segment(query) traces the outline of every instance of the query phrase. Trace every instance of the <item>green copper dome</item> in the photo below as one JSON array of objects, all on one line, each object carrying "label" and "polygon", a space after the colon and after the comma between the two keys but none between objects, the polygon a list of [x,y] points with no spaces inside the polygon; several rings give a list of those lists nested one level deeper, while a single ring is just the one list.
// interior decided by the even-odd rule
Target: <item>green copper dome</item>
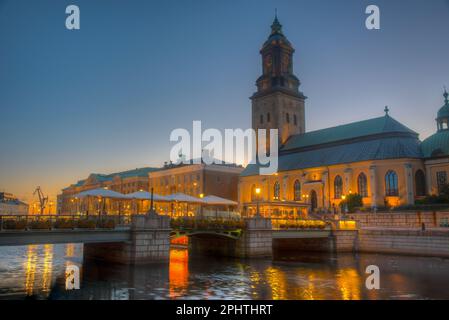
[{"label": "green copper dome", "polygon": [[444,156],[449,155],[449,130],[441,130],[436,133],[423,141],[421,145],[421,149],[425,158]]}]

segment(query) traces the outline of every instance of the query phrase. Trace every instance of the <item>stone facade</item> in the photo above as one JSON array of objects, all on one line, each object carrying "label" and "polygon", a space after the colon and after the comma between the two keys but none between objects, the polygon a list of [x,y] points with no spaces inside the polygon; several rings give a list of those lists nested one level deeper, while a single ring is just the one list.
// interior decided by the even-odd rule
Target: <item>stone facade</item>
[{"label": "stone facade", "polygon": [[350,217],[356,221],[359,228],[373,227],[384,228],[421,228],[424,222],[425,228],[438,228],[445,225],[448,225],[449,221],[449,212],[397,212],[393,213],[362,213],[350,214]]}]

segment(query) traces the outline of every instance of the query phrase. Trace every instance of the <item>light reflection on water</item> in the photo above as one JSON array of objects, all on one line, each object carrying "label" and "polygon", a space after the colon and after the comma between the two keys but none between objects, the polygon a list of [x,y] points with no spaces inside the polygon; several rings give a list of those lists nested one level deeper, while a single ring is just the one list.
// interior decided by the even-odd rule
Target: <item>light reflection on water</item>
[{"label": "light reflection on water", "polygon": [[[22,299],[28,297],[42,299],[244,299],[342,299],[346,300],[371,299],[449,299],[449,260],[445,259],[381,255],[341,255],[337,256],[310,254],[301,255],[288,253],[280,254],[275,261],[267,260],[241,260],[191,256],[186,249],[172,249],[170,253],[170,265],[135,266],[111,265],[88,261],[83,261],[83,247],[80,243],[66,245],[35,245],[16,247],[0,247],[0,299]],[[65,267],[72,264],[79,266],[81,271],[81,290],[65,291]],[[365,267],[371,264],[379,265],[381,272],[381,290],[366,290],[365,285]]]}]

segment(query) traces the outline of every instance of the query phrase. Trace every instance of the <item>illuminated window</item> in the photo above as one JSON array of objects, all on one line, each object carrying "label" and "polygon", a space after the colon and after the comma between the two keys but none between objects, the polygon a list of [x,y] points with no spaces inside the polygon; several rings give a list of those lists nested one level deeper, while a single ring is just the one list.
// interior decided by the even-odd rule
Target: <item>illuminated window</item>
[{"label": "illuminated window", "polygon": [[363,197],[367,197],[368,196],[367,191],[367,178],[365,174],[364,173],[360,173],[358,177],[358,194]]},{"label": "illuminated window", "polygon": [[341,199],[342,195],[343,187],[343,181],[341,177],[342,176],[337,175],[335,178],[334,183],[334,198],[337,199]]},{"label": "illuminated window", "polygon": [[397,196],[399,195],[398,186],[398,179],[397,175],[395,171],[389,170],[391,171],[388,171],[385,177],[386,195],[387,196]]},{"label": "illuminated window", "polygon": [[299,180],[296,180],[294,183],[294,201],[300,201],[302,197],[301,194],[301,185]]},{"label": "illuminated window", "polygon": [[276,182],[274,186],[274,200],[279,200],[280,198],[280,186],[279,182]]}]

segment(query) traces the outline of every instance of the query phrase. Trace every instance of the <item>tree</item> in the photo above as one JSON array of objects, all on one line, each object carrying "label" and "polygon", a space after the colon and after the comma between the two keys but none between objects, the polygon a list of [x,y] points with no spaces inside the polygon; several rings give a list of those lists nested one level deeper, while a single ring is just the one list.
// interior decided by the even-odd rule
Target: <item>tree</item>
[{"label": "tree", "polygon": [[346,199],[340,202],[340,206],[343,212],[345,209],[347,205],[348,212],[350,213],[354,213],[357,208],[363,207],[363,198],[361,195],[357,194],[349,194],[346,198]]}]

